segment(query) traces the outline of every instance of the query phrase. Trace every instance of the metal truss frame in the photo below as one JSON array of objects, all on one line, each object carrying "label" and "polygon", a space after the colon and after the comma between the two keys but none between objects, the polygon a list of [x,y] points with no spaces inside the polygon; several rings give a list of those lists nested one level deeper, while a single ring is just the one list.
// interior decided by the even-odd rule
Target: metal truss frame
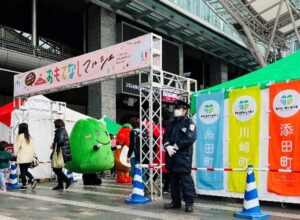
[{"label": "metal truss frame", "polygon": [[[295,8],[291,0],[281,0],[262,11],[258,13],[251,6],[256,0],[246,1],[248,0],[203,0],[207,5],[221,17],[227,17],[226,22],[233,24],[237,24],[242,28],[238,31],[243,35],[242,39],[250,46],[252,52],[261,66],[265,66],[269,61],[277,59],[277,56],[280,56],[279,51],[288,49],[287,42],[290,37],[290,32],[288,35],[280,32],[279,29],[288,23],[292,23],[294,27],[294,34],[300,42],[300,38],[294,17],[299,18],[300,14],[299,9]],[[267,11],[274,9],[276,7],[278,7],[275,18],[267,23],[260,15]],[[283,4],[285,4],[288,10],[285,14],[280,14]],[[258,46],[259,43],[265,47],[265,52],[263,55]]]},{"label": "metal truss frame", "polygon": [[[148,72],[140,72],[139,76],[140,88],[140,118],[143,123],[141,123],[140,127],[142,134],[149,134],[140,136],[140,158],[142,170],[142,177],[145,187],[150,193],[151,199],[161,199],[163,194],[162,189],[162,168],[163,164],[162,155],[163,148],[162,139],[162,95],[164,91],[167,91],[177,95],[178,98],[187,102],[190,102],[190,97],[191,93],[197,90],[197,81],[192,79],[177,75],[165,71],[154,69],[152,69]],[[153,134],[155,130],[159,130],[159,137],[155,138]]]},{"label": "metal truss frame", "polygon": [[[139,74],[140,94],[140,121],[147,121],[147,126],[143,123],[140,124],[141,134],[146,133],[149,135],[140,135],[140,159],[142,170],[142,176],[145,188],[149,190],[151,194],[151,198],[154,199],[154,195],[158,198],[162,198],[162,152],[163,148],[162,141],[162,95],[164,91],[175,94],[182,100],[189,102],[191,93],[197,91],[197,81],[186,77],[170,73],[162,70],[162,38],[158,35],[152,33],[151,46],[151,62],[150,67],[139,70],[132,71],[131,75],[135,74]],[[22,105],[14,105],[15,109],[14,114],[17,120],[16,126],[12,128],[11,137],[13,141],[19,123],[25,122],[29,123],[29,110],[42,111],[51,111],[52,119],[63,118],[66,106],[66,104],[61,102],[49,102],[49,106],[44,109],[36,105],[35,104],[35,100],[23,99],[19,98],[14,101],[24,104]],[[153,135],[155,129],[159,129],[159,137],[155,139]],[[79,85],[95,84],[95,81],[88,81]],[[123,77],[130,74],[126,72],[114,77]],[[109,78],[105,78],[103,79],[98,79],[99,82]],[[70,89],[70,86],[63,89]],[[118,7],[122,7],[121,3]],[[52,138],[54,133],[52,131]]]}]

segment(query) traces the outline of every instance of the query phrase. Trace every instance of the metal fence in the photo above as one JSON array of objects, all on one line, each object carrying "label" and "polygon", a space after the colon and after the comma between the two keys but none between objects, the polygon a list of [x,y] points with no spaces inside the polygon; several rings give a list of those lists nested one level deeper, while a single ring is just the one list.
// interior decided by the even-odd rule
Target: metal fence
[{"label": "metal fence", "polygon": [[72,57],[72,55],[64,54],[60,52],[54,52],[49,49],[49,50],[43,48],[39,46],[34,46],[28,43],[23,42],[21,41],[8,39],[6,38],[0,37],[0,48],[3,49],[7,49],[22,53],[25,53],[32,56],[39,57],[51,60],[58,61],[59,61]]}]

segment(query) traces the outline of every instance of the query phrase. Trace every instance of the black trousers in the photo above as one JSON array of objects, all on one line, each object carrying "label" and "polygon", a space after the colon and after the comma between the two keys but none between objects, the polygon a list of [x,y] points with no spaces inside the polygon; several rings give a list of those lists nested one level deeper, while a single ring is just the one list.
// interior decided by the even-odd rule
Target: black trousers
[{"label": "black trousers", "polygon": [[63,187],[63,182],[67,183],[69,180],[67,176],[63,173],[62,168],[52,168],[54,172],[57,176],[58,184],[59,187]]},{"label": "black trousers", "polygon": [[166,192],[169,190],[170,184],[170,173],[163,173],[162,175],[163,181],[162,179],[163,185],[163,191],[167,191]]},{"label": "black trousers", "polygon": [[82,176],[83,184],[86,185],[100,185],[102,184],[102,180],[101,179],[97,174],[98,173],[94,173],[92,174],[83,174]]},{"label": "black trousers", "polygon": [[33,178],[34,179],[32,175],[28,170],[29,167],[31,163],[22,163],[24,164],[19,164],[20,170],[20,174],[22,182],[22,185],[25,186],[26,186],[27,182],[26,176],[28,177],[30,182],[32,182]]},{"label": "black trousers", "polygon": [[170,183],[171,181],[171,193],[172,203],[175,205],[181,205],[181,202],[182,196],[186,206],[193,206],[195,193],[193,180],[190,173],[170,173],[171,178]]}]

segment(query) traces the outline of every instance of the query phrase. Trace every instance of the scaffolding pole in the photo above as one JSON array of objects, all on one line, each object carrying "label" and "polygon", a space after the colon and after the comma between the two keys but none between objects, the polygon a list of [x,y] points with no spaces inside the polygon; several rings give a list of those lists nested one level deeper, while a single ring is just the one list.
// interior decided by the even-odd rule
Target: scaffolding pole
[{"label": "scaffolding pole", "polygon": [[[142,122],[140,126],[141,133],[140,138],[140,159],[142,170],[142,177],[145,187],[150,193],[151,199],[161,199],[163,193],[162,189],[163,185],[162,181],[163,159],[162,157],[164,149],[163,145],[162,110],[163,95],[165,91],[169,94],[175,94],[177,98],[189,102],[191,93],[197,91],[197,81],[192,79],[181,76],[164,71],[155,69],[151,69],[150,71],[140,72],[139,78],[140,88],[140,119]],[[159,133],[158,137],[153,134]]]}]

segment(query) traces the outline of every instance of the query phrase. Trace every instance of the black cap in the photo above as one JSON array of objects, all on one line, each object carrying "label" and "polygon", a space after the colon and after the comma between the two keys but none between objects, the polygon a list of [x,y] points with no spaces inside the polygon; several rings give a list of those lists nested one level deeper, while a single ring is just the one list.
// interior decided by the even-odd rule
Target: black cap
[{"label": "black cap", "polygon": [[185,108],[189,109],[190,107],[190,105],[188,103],[181,100],[176,100],[172,103],[176,106],[174,107]]}]

